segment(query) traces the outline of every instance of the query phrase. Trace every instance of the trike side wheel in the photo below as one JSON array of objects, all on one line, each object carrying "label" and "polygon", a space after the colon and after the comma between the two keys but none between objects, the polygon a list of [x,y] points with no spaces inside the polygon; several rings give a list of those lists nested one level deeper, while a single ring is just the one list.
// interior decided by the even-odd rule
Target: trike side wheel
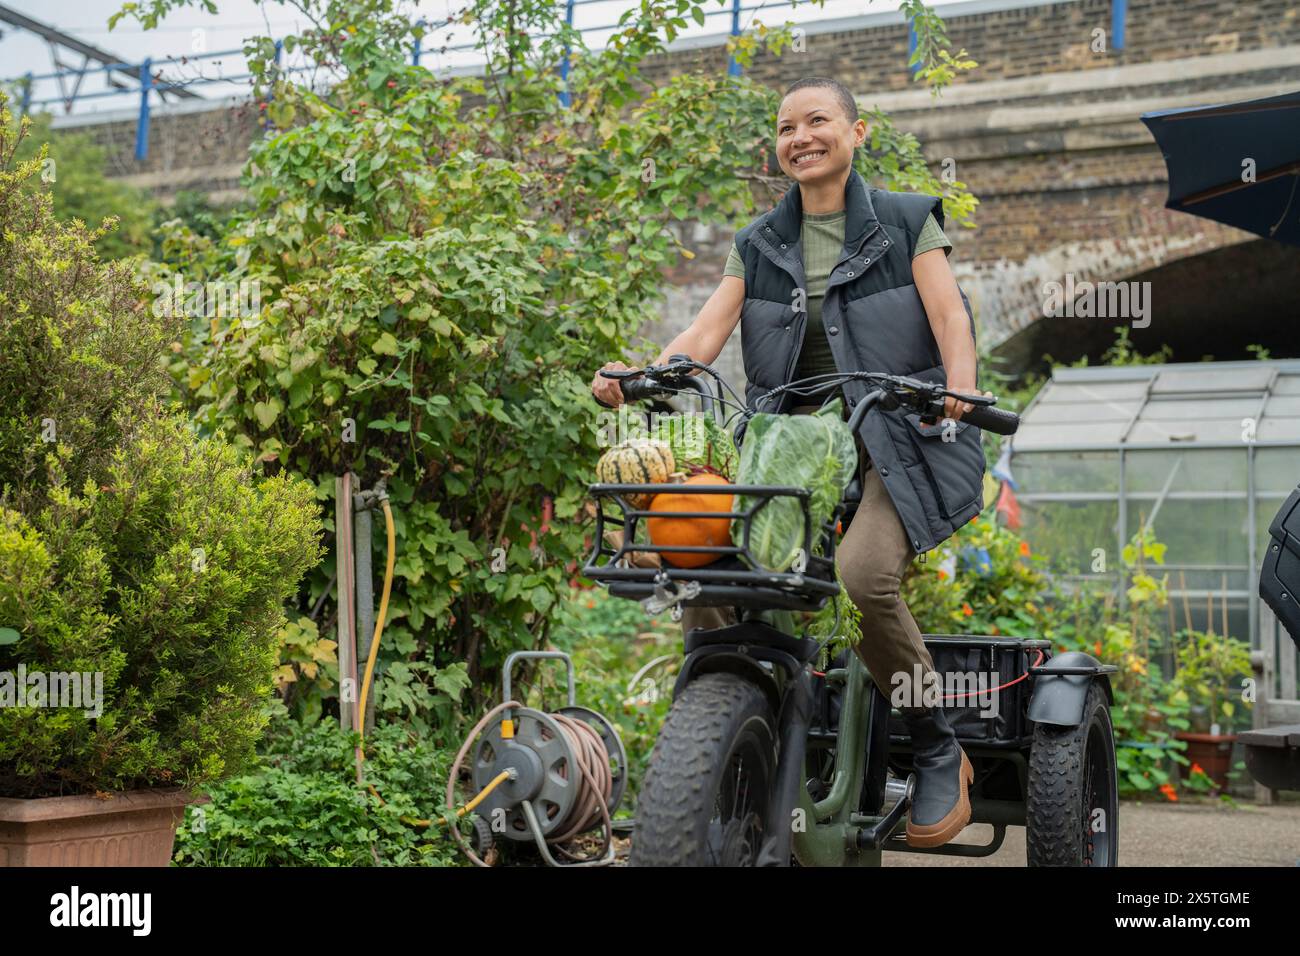
[{"label": "trike side wheel", "polygon": [[1105,692],[1099,683],[1093,681],[1086,695],[1083,718],[1077,726],[1065,727],[1043,724],[1035,725],[1029,764],[1027,804],[1027,853],[1029,866],[1076,866],[1113,867],[1117,865],[1118,840],[1117,774],[1113,730]]}]

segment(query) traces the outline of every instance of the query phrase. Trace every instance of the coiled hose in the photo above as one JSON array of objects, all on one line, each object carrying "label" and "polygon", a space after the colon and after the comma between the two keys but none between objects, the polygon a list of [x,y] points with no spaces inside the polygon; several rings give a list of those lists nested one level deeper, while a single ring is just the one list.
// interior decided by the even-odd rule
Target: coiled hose
[{"label": "coiled hose", "polygon": [[[547,837],[547,844],[553,844],[564,857],[577,862],[591,862],[607,854],[612,838],[612,829],[609,811],[613,783],[607,748],[596,730],[584,722],[560,713],[551,713],[550,717],[558,724],[568,743],[581,777],[577,798],[568,818],[569,826]],[[446,789],[446,805],[449,809],[455,806],[455,785],[460,769],[469,750],[482,731],[500,714],[509,709],[522,707],[519,701],[510,700],[497,705],[484,715],[466,737],[451,766]],[[576,856],[560,845],[599,824],[603,824],[604,838],[600,851],[589,859]],[[460,848],[475,865],[485,867],[490,866],[474,853],[456,827],[452,826],[450,831]],[[504,771],[456,815],[461,815],[478,804],[509,772]]]}]

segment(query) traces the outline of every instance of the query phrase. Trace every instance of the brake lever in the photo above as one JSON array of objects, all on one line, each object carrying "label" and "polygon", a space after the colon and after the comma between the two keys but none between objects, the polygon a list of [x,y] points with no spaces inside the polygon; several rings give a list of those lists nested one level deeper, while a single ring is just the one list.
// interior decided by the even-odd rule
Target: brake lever
[{"label": "brake lever", "polygon": [[987,396],[975,395],[964,396],[950,395],[945,387],[937,384],[926,383],[925,390],[928,394],[924,410],[920,410],[920,420],[927,425],[932,425],[949,417],[945,413],[945,398],[952,397],[959,401],[965,402],[975,408],[990,407],[994,405],[996,400]]}]

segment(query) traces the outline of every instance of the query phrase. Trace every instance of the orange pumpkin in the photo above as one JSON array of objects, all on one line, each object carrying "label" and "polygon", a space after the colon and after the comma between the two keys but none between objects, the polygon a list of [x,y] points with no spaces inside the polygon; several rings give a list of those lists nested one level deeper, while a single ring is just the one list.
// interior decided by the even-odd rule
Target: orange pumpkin
[{"label": "orange pumpkin", "polygon": [[[732,510],[733,496],[713,493],[699,494],[674,492],[655,495],[648,509],[653,512],[721,512],[725,516],[716,518],[651,517],[647,519],[650,542],[658,546],[672,545],[717,547],[730,545],[730,517],[725,515]],[[673,566],[684,568],[700,567],[716,561],[721,555],[698,552],[678,552],[666,551],[661,553],[663,559]],[[676,487],[695,485],[729,485],[725,476],[701,472]]]}]

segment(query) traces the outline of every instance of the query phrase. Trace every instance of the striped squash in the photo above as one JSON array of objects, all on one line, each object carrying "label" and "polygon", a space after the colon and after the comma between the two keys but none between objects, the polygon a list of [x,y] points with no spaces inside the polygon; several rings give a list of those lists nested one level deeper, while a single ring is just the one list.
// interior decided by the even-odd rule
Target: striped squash
[{"label": "striped squash", "polygon": [[[633,439],[608,450],[597,463],[597,479],[601,484],[634,484],[667,483],[675,468],[673,453],[666,442],[648,439]],[[652,495],[627,496],[629,504],[638,509],[646,507]]]}]

